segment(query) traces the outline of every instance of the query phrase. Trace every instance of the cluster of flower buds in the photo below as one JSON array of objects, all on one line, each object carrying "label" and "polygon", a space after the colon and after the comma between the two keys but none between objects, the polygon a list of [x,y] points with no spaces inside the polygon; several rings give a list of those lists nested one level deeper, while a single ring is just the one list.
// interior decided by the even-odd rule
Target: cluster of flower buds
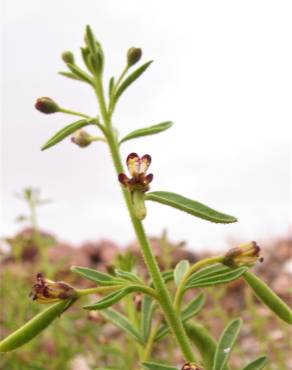
[{"label": "cluster of flower buds", "polygon": [[227,253],[224,258],[224,264],[231,267],[237,267],[246,265],[247,266],[251,266],[255,264],[257,261],[263,262],[263,258],[260,255],[260,247],[255,243],[257,242],[253,241],[252,242],[244,244],[242,244],[235,248],[230,249]]},{"label": "cluster of flower buds", "polygon": [[203,368],[199,366],[194,363],[187,363],[183,365],[182,370],[203,370]]},{"label": "cluster of flower buds", "polygon": [[36,284],[34,285],[30,294],[31,298],[39,303],[44,304],[48,304],[62,300],[72,299],[76,297],[77,293],[75,289],[69,285],[63,282],[55,282],[48,279],[44,278],[42,274],[38,273],[36,277]]},{"label": "cluster of flower buds", "polygon": [[60,107],[58,105],[55,101],[48,97],[40,97],[42,98],[38,98],[35,104],[35,108],[41,112],[45,114],[50,114],[55,113],[60,111]]},{"label": "cluster of flower buds", "polygon": [[135,64],[141,59],[142,55],[142,49],[140,48],[132,47],[128,50],[127,55],[127,64],[128,68],[134,65]]},{"label": "cluster of flower buds", "polygon": [[72,142],[82,148],[84,148],[88,146],[92,143],[93,139],[93,137],[84,130],[80,129],[81,130],[78,130],[72,135],[71,140]]}]

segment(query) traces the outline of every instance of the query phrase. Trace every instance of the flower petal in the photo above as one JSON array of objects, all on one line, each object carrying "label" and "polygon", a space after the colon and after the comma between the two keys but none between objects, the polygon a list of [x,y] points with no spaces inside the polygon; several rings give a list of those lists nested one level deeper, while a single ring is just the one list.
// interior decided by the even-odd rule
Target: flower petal
[{"label": "flower petal", "polygon": [[119,182],[125,186],[129,183],[130,179],[123,173],[120,173],[118,176],[118,178]]},{"label": "flower petal", "polygon": [[146,173],[146,172],[148,169],[151,163],[151,156],[147,154],[145,154],[140,160],[140,169],[139,173],[142,174],[142,173]]},{"label": "flower petal", "polygon": [[130,175],[133,177],[140,173],[140,159],[137,153],[132,153],[128,155],[126,163],[127,163],[127,165]]}]

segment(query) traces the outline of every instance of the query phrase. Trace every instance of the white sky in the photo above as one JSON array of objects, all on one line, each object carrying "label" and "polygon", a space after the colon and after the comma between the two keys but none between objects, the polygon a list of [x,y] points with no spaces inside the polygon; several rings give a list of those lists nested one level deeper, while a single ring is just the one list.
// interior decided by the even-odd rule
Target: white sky
[{"label": "white sky", "polygon": [[90,24],[104,47],[106,58],[106,78],[121,71],[128,46],[142,46],[145,60],[155,60],[147,73],[122,98],[114,120],[121,133],[125,134],[134,129],[172,119],[176,123],[171,130],[160,135],[129,142],[122,149],[124,157],[132,151],[151,154],[153,159],[151,170],[155,177],[151,190],[173,191],[200,201],[220,211],[232,214],[239,218],[239,223],[231,225],[215,225],[157,204],[149,203],[146,227],[149,234],[158,235],[166,227],[172,240],[186,240],[196,248],[206,247],[216,249],[225,247],[227,238],[235,237],[239,240],[265,240],[287,233],[291,206],[289,177],[291,137],[292,59],[291,45],[292,25],[292,5],[290,1],[240,1],[100,0],[25,1],[5,0],[2,4],[2,37],[1,160],[1,235],[11,234],[20,227],[13,222],[17,214],[25,212],[25,205],[14,197],[14,193],[29,185],[41,188],[45,196],[54,199],[54,203],[40,209],[39,215],[41,227],[56,233],[60,238],[77,244],[81,241],[104,237],[112,239],[123,245],[132,239],[133,235],[106,147],[101,142],[83,151],[72,145],[69,140],[46,152],[40,152],[40,146],[61,127],[72,122],[72,118],[60,114],[48,116],[39,114],[33,107],[35,99],[40,96],[50,96],[63,106],[94,115],[97,111],[93,93],[86,86],[59,76],[56,72],[64,68],[60,56],[61,52],[70,49],[79,57],[79,48],[83,43],[84,25]]}]

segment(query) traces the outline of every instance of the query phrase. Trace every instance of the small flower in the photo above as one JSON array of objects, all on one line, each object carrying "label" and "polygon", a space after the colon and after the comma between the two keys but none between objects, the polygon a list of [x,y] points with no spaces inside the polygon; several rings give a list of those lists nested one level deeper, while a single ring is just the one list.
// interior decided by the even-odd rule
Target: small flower
[{"label": "small flower", "polygon": [[127,61],[128,67],[130,67],[137,63],[141,58],[142,56],[142,49],[140,48],[132,47],[128,50],[127,55]]},{"label": "small flower", "polygon": [[44,278],[42,274],[38,273],[36,277],[37,282],[33,287],[30,296],[33,300],[35,300],[39,303],[44,304],[48,304],[62,300],[70,299],[76,297],[76,292],[74,288],[63,282],[55,282],[48,279]]},{"label": "small flower", "polygon": [[255,243],[257,242],[253,241],[252,242],[244,244],[242,244],[235,248],[230,249],[225,256],[224,260],[224,264],[231,267],[238,267],[244,265],[250,266],[254,264],[259,260],[261,263],[264,259],[260,257],[260,247]]},{"label": "small flower", "polygon": [[199,366],[194,363],[187,363],[183,365],[182,370],[203,370],[203,368]]},{"label": "small flower", "polygon": [[35,104],[35,108],[41,112],[46,114],[50,114],[54,113],[59,112],[60,109],[58,105],[55,101],[48,97],[40,97],[42,98],[38,98]]},{"label": "small flower", "polygon": [[77,130],[73,135],[71,138],[71,141],[78,146],[83,148],[89,146],[92,142],[92,136],[89,134],[84,130]]},{"label": "small flower", "polygon": [[140,158],[137,153],[132,153],[128,155],[126,163],[129,172],[132,177],[130,178],[124,173],[119,174],[118,178],[121,184],[127,187],[131,192],[136,191],[145,192],[149,190],[149,184],[153,179],[153,174],[145,175],[151,163],[151,155],[146,154]]}]

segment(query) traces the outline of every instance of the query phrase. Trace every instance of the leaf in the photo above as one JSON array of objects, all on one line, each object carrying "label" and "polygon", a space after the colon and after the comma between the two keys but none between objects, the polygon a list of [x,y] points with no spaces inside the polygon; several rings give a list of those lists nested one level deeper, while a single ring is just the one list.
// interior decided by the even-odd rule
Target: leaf
[{"label": "leaf", "polygon": [[185,260],[181,260],[176,266],[174,270],[174,280],[176,285],[178,286],[181,280],[185,274],[186,272],[189,268],[189,261]]},{"label": "leaf", "polygon": [[84,81],[75,75],[73,73],[64,71],[60,71],[59,73],[58,71],[58,74],[71,79],[84,82]]},{"label": "leaf", "polygon": [[145,199],[153,201],[167,205],[188,213],[194,216],[216,223],[232,223],[238,221],[235,217],[225,214],[221,213],[206,206],[196,201],[189,199],[177,194],[169,192],[161,191],[157,191],[145,194]]},{"label": "leaf", "polygon": [[117,276],[125,280],[140,284],[143,284],[143,282],[135,273],[118,269],[115,269],[115,272]]},{"label": "leaf", "polygon": [[68,63],[66,64],[70,70],[77,78],[82,80],[85,82],[90,83],[88,84],[93,84],[93,80],[91,76],[89,75],[84,71],[76,65]]},{"label": "leaf", "polygon": [[91,53],[94,54],[97,52],[96,41],[95,37],[92,31],[90,26],[88,24],[86,27],[86,38],[87,44]]},{"label": "leaf", "polygon": [[[205,297],[204,293],[201,293],[193,300],[182,310],[181,317],[182,322],[184,323],[186,322],[198,313],[202,308],[205,302]],[[160,327],[156,335],[155,340],[156,341],[158,341],[165,337],[170,330],[170,329],[167,323],[163,323]]]},{"label": "leaf", "polygon": [[162,364],[150,362],[143,362],[141,365],[143,369],[150,370],[177,370],[177,368],[175,367]]},{"label": "leaf", "polygon": [[126,141],[127,141],[144,136],[153,135],[164,131],[170,128],[173,124],[173,122],[168,121],[158,124],[147,127],[135,130],[130,133],[123,138],[120,142],[120,144]]},{"label": "leaf", "polygon": [[269,359],[265,356],[263,356],[258,358],[249,364],[245,366],[242,370],[259,370],[263,369],[266,364],[267,364],[268,360]]},{"label": "leaf", "polygon": [[44,144],[41,148],[42,151],[47,149],[57,144],[66,138],[77,130],[78,130],[93,123],[93,120],[86,119],[82,119],[80,120],[75,122],[65,127],[59,131]]},{"label": "leaf", "polygon": [[102,299],[95,303],[89,305],[83,306],[84,309],[93,310],[101,310],[109,307],[116,303],[130,293],[138,291],[143,291],[143,287],[138,285],[134,285],[127,287],[114,292],[102,298]]},{"label": "leaf", "polygon": [[206,328],[199,324],[192,323],[188,323],[184,325],[188,335],[188,336],[192,342],[193,342],[200,353],[203,361],[204,370],[212,370],[212,366],[215,353],[216,349],[216,343],[213,337],[209,333]]},{"label": "leaf", "polygon": [[42,332],[45,329],[58,317],[76,301],[74,300],[63,300],[53,305],[42,311],[34,317],[23,326],[11,334],[0,342],[0,352],[8,352],[13,350],[25,344]]},{"label": "leaf", "polygon": [[204,287],[212,286],[221,284],[225,284],[237,279],[241,276],[247,271],[248,267],[245,266],[234,269],[230,269],[226,271],[215,274],[209,277],[207,276],[203,278],[199,279],[190,279],[186,284],[185,289]]},{"label": "leaf", "polygon": [[108,93],[109,97],[111,97],[115,83],[115,81],[114,77],[111,77],[109,81]]},{"label": "leaf", "polygon": [[152,62],[153,61],[148,61],[148,62],[144,64],[138,68],[127,77],[121,84],[116,91],[115,95],[114,96],[114,101],[117,102],[117,101],[124,91],[135,81],[143,74],[150,65]]},{"label": "leaf", "polygon": [[151,297],[147,295],[144,295],[142,303],[141,312],[140,327],[142,336],[144,341],[146,342],[149,336],[152,320],[153,313],[154,311],[155,303]]},{"label": "leaf", "polygon": [[82,267],[76,266],[72,266],[70,270],[74,272],[89,280],[93,281],[99,285],[104,286],[121,285],[125,283],[122,279],[118,279],[110,275],[93,269]]},{"label": "leaf", "polygon": [[262,280],[250,272],[246,272],[243,276],[245,280],[252,289],[259,300],[260,300],[273,312],[280,318],[287,323],[292,324],[292,311],[289,306],[276,295]]},{"label": "leaf", "polygon": [[126,333],[132,338],[139,342],[139,343],[143,345],[144,343],[142,336],[139,333],[128,319],[128,318],[123,315],[117,311],[112,309],[106,309],[101,311],[101,314],[108,320],[121,329]]},{"label": "leaf", "polygon": [[216,350],[214,358],[213,366],[213,370],[222,370],[227,362],[236,339],[239,333],[242,322],[241,319],[235,319],[230,322],[225,328],[219,340]]},{"label": "leaf", "polygon": [[205,295],[204,293],[200,293],[200,294],[188,303],[184,308],[181,315],[182,317],[182,321],[184,322],[188,320],[197,314],[201,310],[205,303]]}]

